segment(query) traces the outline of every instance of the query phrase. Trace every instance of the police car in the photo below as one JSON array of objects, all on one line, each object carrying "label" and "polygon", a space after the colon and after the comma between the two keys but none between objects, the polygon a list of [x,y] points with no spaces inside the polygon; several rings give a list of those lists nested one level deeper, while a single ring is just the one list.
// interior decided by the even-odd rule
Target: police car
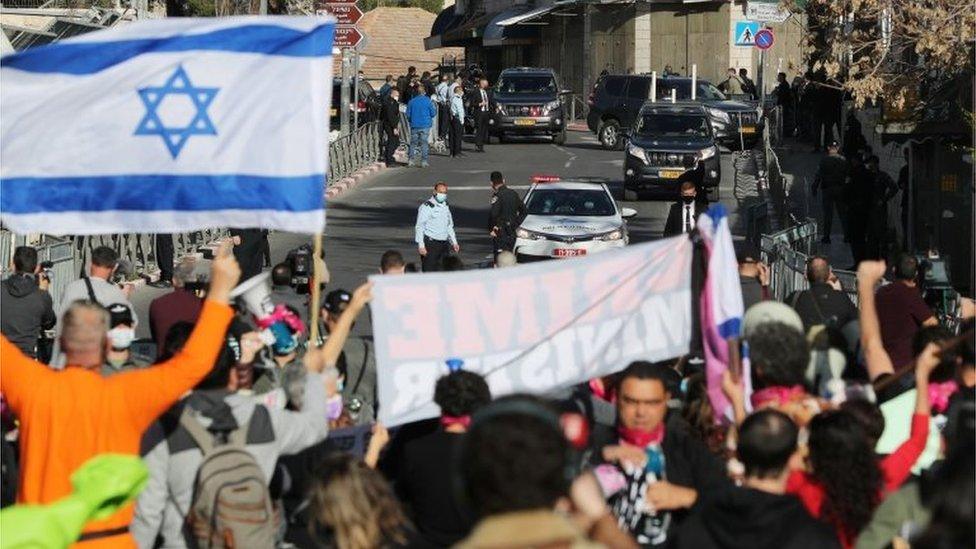
[{"label": "police car", "polygon": [[625,246],[629,239],[625,220],[636,216],[637,212],[630,208],[619,208],[604,180],[581,178],[563,181],[555,176],[535,176],[531,187],[525,196],[526,216],[516,232],[515,252],[520,263],[542,259],[576,257]]}]

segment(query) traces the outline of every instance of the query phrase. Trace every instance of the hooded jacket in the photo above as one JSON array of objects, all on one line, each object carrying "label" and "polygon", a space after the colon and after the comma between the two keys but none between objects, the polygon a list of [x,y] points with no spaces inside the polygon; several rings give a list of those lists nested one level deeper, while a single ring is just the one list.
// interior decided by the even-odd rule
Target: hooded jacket
[{"label": "hooded jacket", "polygon": [[1,284],[0,293],[0,331],[18,348],[26,355],[32,358],[36,356],[36,344],[41,331],[53,328],[57,319],[54,311],[52,298],[47,291],[41,291],[34,276],[16,272]]},{"label": "hooded jacket", "polygon": [[777,495],[753,489],[728,486],[722,489],[707,493],[678,530],[674,547],[678,549],[692,548],[697,549],[830,549],[841,547],[836,535],[830,526],[811,517],[797,498],[791,495]]}]

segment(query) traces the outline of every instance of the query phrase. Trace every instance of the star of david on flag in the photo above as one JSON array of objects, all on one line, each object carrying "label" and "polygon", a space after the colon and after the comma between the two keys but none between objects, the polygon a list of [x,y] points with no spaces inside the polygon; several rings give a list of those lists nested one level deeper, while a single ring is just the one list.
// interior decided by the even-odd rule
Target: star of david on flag
[{"label": "star of david on flag", "polygon": [[331,17],[243,17],[147,20],[95,32],[0,57],[0,221],[13,231],[61,234],[172,233],[222,227],[263,228],[315,234],[324,228],[332,52],[335,22]]},{"label": "star of david on flag", "polygon": [[[217,95],[219,88],[194,87],[182,65],[176,69],[163,86],[139,88],[138,93],[146,107],[146,114],[135,131],[135,135],[158,135],[162,137],[173,158],[177,157],[186,141],[193,135],[217,135],[217,131],[207,112],[207,108]],[[183,127],[167,127],[160,117],[159,109],[162,102],[171,96],[185,96],[195,106],[195,113],[191,120]]]}]

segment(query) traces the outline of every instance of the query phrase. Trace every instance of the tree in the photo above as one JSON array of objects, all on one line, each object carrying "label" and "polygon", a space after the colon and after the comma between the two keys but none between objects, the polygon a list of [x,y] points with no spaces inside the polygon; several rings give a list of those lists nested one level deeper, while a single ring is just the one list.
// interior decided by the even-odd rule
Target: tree
[{"label": "tree", "polygon": [[867,101],[882,100],[888,105],[900,109],[908,102],[913,104],[928,93],[963,73],[973,69],[975,14],[972,0],[810,0],[800,7],[797,0],[790,0],[793,9],[802,8],[807,12],[809,32],[806,37],[806,57],[809,67],[825,85],[841,88],[848,92],[859,107]]},{"label": "tree", "polygon": [[366,12],[378,7],[418,7],[437,15],[443,8],[443,0],[359,0],[358,4],[362,11]]}]

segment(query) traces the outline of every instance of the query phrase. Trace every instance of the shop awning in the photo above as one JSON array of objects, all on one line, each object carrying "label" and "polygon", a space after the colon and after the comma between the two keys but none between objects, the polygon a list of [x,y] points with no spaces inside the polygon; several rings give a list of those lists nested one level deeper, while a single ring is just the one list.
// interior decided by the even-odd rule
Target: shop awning
[{"label": "shop awning", "polygon": [[[477,44],[484,33],[485,27],[492,19],[494,15],[482,15],[465,18],[462,14],[444,24],[446,28],[439,34],[433,34],[437,25],[437,18],[432,26],[432,36],[425,38],[425,49],[429,50],[440,47],[461,46]],[[442,11],[438,18],[449,10],[454,11],[452,6]]]},{"label": "shop awning", "polygon": [[464,15],[456,13],[455,5],[451,5],[440,12],[433,22],[430,32],[430,36],[424,39],[425,50],[429,50],[438,48],[444,46],[442,37],[445,33],[449,32],[458,27],[464,22]]},{"label": "shop awning", "polygon": [[540,36],[539,26],[527,25],[504,25],[500,23],[510,21],[528,13],[524,8],[516,8],[500,12],[495,15],[485,27],[483,38],[483,45],[487,47],[496,46],[519,45],[526,45],[538,43]]},{"label": "shop awning", "polygon": [[497,22],[497,26],[506,27],[515,25],[542,24],[538,20],[544,16],[557,9],[558,5],[548,5],[543,7],[539,7],[517,15],[503,19]]}]

